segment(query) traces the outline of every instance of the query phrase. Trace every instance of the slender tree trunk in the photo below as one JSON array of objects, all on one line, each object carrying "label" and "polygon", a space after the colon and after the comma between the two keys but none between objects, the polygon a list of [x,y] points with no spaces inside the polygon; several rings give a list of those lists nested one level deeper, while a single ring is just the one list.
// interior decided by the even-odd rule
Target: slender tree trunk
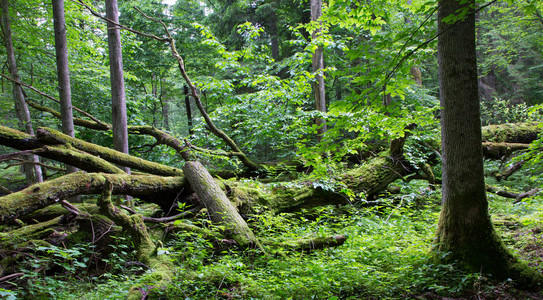
[{"label": "slender tree trunk", "polygon": [[[71,91],[69,70],[68,55],[66,32],[66,28],[64,6],[64,0],[52,0],[55,37],[55,44],[58,79],[58,84],[60,103],[62,127],[63,133],[71,137],[75,137],[71,97]],[[66,166],[69,173],[77,171],[77,168],[70,166]]]},{"label": "slender tree trunk", "polygon": [[[120,29],[115,25],[110,22],[107,23],[108,46],[109,52],[112,107],[112,118],[113,134],[114,148],[118,151],[128,154],[127,112],[126,109],[126,99],[124,83],[121,40],[120,35]],[[106,17],[116,23],[119,22],[119,16],[117,0],[106,0]],[[126,172],[129,173],[129,168]]]},{"label": "slender tree trunk", "polygon": [[[323,47],[319,45],[313,54],[312,63],[313,71],[315,74],[315,82],[313,85],[314,94],[317,112],[318,111],[325,113],[326,109],[324,77],[322,71],[324,68]],[[311,0],[311,21],[318,22],[322,14],[322,0]],[[319,141],[327,130],[325,119],[318,117],[316,119],[316,123],[319,127],[318,132]],[[315,40],[320,34],[322,30],[318,29],[312,33],[312,40]]]},{"label": "slender tree trunk", "polygon": [[187,86],[185,84],[184,88],[185,98],[186,111],[187,115],[188,127],[189,135],[191,136],[194,134],[193,129],[193,124],[191,107],[190,102],[190,96],[189,91]]},{"label": "slender tree trunk", "polygon": [[[435,256],[446,261],[460,261],[461,265],[469,271],[491,273],[500,279],[520,275],[514,271],[514,259],[507,251],[496,234],[490,219],[485,189],[483,166],[483,156],[481,144],[481,129],[478,92],[477,65],[475,48],[475,0],[462,4],[457,0],[441,0],[438,14],[438,30],[441,34],[438,43],[439,75],[441,110],[442,142],[443,153],[442,157],[443,173],[442,208],[438,226],[436,251],[449,254],[444,260],[439,254]],[[465,18],[453,25],[442,20],[447,16],[460,12],[464,7],[467,11]]]},{"label": "slender tree trunk", "polygon": [[170,130],[169,115],[169,99],[167,98],[167,94],[164,89],[163,86],[164,79],[161,79],[160,84],[160,89],[159,98],[161,102],[162,109],[163,123],[164,128],[168,131]]},{"label": "slender tree trunk", "polygon": [[274,2],[274,7],[273,7],[269,17],[269,32],[271,39],[270,41],[271,45],[271,50],[272,58],[277,61],[279,58],[280,53],[279,48],[278,34],[277,21],[277,15],[275,12],[277,6],[277,2]]},{"label": "slender tree trunk", "polygon": [[[2,12],[2,26],[8,63],[8,67],[11,77],[17,81],[20,81],[17,66],[13,44],[11,31],[11,27],[9,13],[9,0],[1,0]],[[16,111],[21,127],[24,128],[26,133],[33,135],[34,131],[32,126],[30,114],[28,107],[25,101],[24,95],[21,86],[14,82],[13,85],[13,93]],[[35,182],[43,182],[43,177],[41,168],[39,165],[39,158],[35,155],[30,155],[29,158],[32,162],[33,166],[28,165],[24,167],[28,183],[31,184]]]}]

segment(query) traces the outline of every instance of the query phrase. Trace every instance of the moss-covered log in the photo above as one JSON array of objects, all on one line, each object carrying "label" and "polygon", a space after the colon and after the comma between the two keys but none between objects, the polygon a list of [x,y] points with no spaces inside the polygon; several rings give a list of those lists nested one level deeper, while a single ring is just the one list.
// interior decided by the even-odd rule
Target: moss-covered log
[{"label": "moss-covered log", "polygon": [[[130,165],[137,169],[153,174],[167,176],[177,176],[182,175],[182,171],[178,169],[169,167],[121,153],[108,148],[99,146],[66,136],[59,132],[51,130],[52,133],[58,133],[57,140],[53,139],[38,139],[31,135],[6,127],[0,126],[0,144],[19,150],[34,150],[38,155],[77,167],[77,168],[91,172],[101,172],[118,174],[125,173],[121,169],[109,162],[106,158],[118,158],[108,160],[123,166],[123,162],[129,162],[125,165]],[[89,147],[77,149],[70,145],[85,145]],[[72,143],[60,141],[63,137],[67,137]],[[48,130],[43,128],[43,132],[48,132]],[[90,149],[94,151],[85,151]]]},{"label": "moss-covered log", "polygon": [[195,191],[203,205],[205,205],[213,221],[224,226],[226,231],[227,235],[234,239],[240,246],[245,247],[253,245],[258,245],[258,241],[251,230],[215,180],[203,166],[199,161],[189,161],[184,165],[183,170],[187,179],[190,183],[191,188]]},{"label": "moss-covered log", "polygon": [[501,143],[487,142],[483,142],[483,154],[485,158],[498,159],[510,156],[513,152],[521,150],[526,150],[529,148],[529,144],[519,143]]},{"label": "moss-covered log", "polygon": [[29,213],[57,202],[62,199],[82,194],[100,194],[106,181],[112,182],[114,194],[126,194],[134,196],[157,196],[163,194],[174,194],[187,186],[184,176],[170,177],[165,177],[150,175],[131,175],[77,172],[45,182],[33,185],[21,191],[4,196],[0,198],[0,220],[17,218],[17,216]]},{"label": "moss-covered log", "polygon": [[332,247],[342,246],[347,239],[346,235],[336,235],[334,236],[318,237],[306,238],[287,240],[282,242],[276,243],[269,243],[270,245],[279,246],[282,248],[287,249],[298,251],[309,251],[327,248]]},{"label": "moss-covered log", "polygon": [[181,170],[160,164],[152,162],[116,151],[115,150],[90,143],[74,138],[68,136],[58,131],[48,128],[38,128],[36,135],[40,141],[53,144],[67,144],[77,149],[93,155],[98,156],[110,162],[135,169],[152,174],[166,176],[182,176],[183,174]]},{"label": "moss-covered log", "polygon": [[[139,214],[129,215],[114,205],[111,200],[112,192],[114,188],[114,184],[106,179],[103,189],[102,196],[98,202],[101,212],[113,220],[116,224],[121,226],[125,231],[129,233],[132,238],[133,244],[137,251],[137,256],[138,260],[148,266],[153,274],[154,284],[160,288],[173,279],[174,272],[174,266],[172,261],[164,255],[157,255],[157,248],[161,243],[155,244],[152,239],[143,221],[143,217]],[[130,290],[128,299],[141,299],[140,287],[134,285]]]},{"label": "moss-covered log", "polygon": [[537,139],[539,133],[543,132],[539,122],[530,122],[526,123],[512,123],[496,125],[491,125],[482,127],[482,138],[483,142],[506,143],[515,143],[528,144]]},{"label": "moss-covered log", "polygon": [[38,239],[42,239],[49,235],[53,232],[52,226],[59,224],[61,220],[62,216],[59,216],[53,219],[35,224],[27,225],[17,229],[8,232],[4,232],[0,233],[0,241],[2,241],[2,245],[5,249],[6,246],[13,247],[20,243],[26,242],[30,240]]}]

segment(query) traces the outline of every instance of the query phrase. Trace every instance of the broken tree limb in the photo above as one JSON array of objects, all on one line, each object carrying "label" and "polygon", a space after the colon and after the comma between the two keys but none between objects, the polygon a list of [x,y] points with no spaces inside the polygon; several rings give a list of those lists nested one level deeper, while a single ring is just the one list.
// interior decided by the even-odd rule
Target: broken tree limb
[{"label": "broken tree limb", "polygon": [[483,142],[483,154],[486,158],[499,159],[503,157],[509,157],[513,152],[521,150],[526,150],[529,148],[529,144],[519,143],[505,143]]},{"label": "broken tree limb", "polygon": [[234,239],[241,247],[258,246],[259,244],[254,234],[251,230],[215,180],[203,166],[199,161],[190,161],[185,163],[183,170],[188,181],[191,187],[198,196],[203,205],[207,208],[212,220],[217,224],[225,226],[226,234]]},{"label": "broken tree limb", "polygon": [[[112,203],[111,198],[114,186],[110,181],[106,180],[103,189],[102,196],[97,203],[101,212],[130,234],[132,238],[134,246],[137,252],[136,256],[140,262],[148,266],[151,271],[158,287],[161,287],[173,278],[174,272],[174,266],[172,260],[164,255],[159,255],[156,250],[163,244],[160,242],[154,243],[140,214],[129,215],[117,207]],[[130,288],[128,299],[141,299],[140,287],[134,286]]]},{"label": "broken tree limb", "polygon": [[123,173],[119,168],[104,160],[99,157],[71,148],[67,146],[59,145],[48,146],[31,135],[6,127],[0,126],[0,144],[23,151],[31,151],[41,156],[71,165],[90,172]]},{"label": "broken tree limb", "polygon": [[184,176],[168,177],[149,175],[132,175],[116,174],[94,173],[76,172],[45,182],[33,185],[21,191],[4,196],[0,198],[0,221],[17,218],[18,215],[23,215],[55,203],[63,199],[73,196],[84,194],[100,194],[107,179],[113,186],[113,193],[118,194],[125,194],[135,196],[157,196],[163,194],[173,194],[181,190],[186,187],[186,182]]},{"label": "broken tree limb", "polygon": [[522,160],[515,163],[507,169],[502,172],[497,173],[493,176],[499,181],[504,180],[506,180],[516,172],[520,170],[524,164],[526,160]]},{"label": "broken tree limb", "polygon": [[[95,118],[94,117],[92,121],[79,118],[74,118],[74,125],[76,125],[91,129],[100,130],[111,130],[111,125],[102,122]],[[52,114],[55,118],[61,119],[61,114],[60,112],[45,106],[40,105],[33,101],[27,98],[27,104],[35,109]]]},{"label": "broken tree limb", "polygon": [[68,144],[77,149],[93,155],[98,156],[110,162],[152,174],[167,176],[182,176],[183,172],[179,169],[152,162],[139,158],[105,147],[86,142],[82,140],[70,137],[58,131],[48,128],[42,128],[37,129],[37,136],[39,140],[47,143]]},{"label": "broken tree limb", "polygon": [[495,194],[502,197],[515,199],[514,203],[517,203],[521,201],[526,198],[533,196],[541,192],[541,188],[535,188],[527,192],[519,193],[514,193],[509,191],[501,190],[493,186],[487,185],[486,186],[486,190],[487,192]]},{"label": "broken tree limb", "polygon": [[106,180],[103,187],[102,197],[98,200],[97,204],[100,208],[100,212],[106,216],[129,233],[133,239],[134,245],[137,251],[137,258],[142,262],[147,264],[156,247],[151,238],[140,214],[129,215],[124,212],[113,204],[111,200],[112,193],[114,186],[109,180]]},{"label": "broken tree limb", "polygon": [[[154,137],[158,144],[164,144],[174,149],[182,154],[186,149],[186,148],[182,141],[168,133],[151,126],[139,125],[137,126],[131,124],[128,128],[128,132],[132,134],[147,135]],[[90,129],[105,131],[112,129],[112,125],[101,121],[92,121],[76,118],[74,118],[74,125],[81,126]],[[27,101],[30,106],[38,110],[52,114],[55,118],[61,119],[61,113],[53,109],[38,104],[32,101]]]}]

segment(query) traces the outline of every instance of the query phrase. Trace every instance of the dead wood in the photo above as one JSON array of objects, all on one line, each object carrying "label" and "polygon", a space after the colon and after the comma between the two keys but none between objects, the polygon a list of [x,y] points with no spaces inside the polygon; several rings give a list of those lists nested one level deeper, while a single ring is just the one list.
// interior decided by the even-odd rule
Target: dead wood
[{"label": "dead wood", "polygon": [[182,176],[183,174],[181,170],[145,160],[105,147],[83,141],[66,135],[58,131],[48,128],[39,128],[36,135],[40,141],[52,144],[58,144],[69,145],[77,149],[93,155],[98,156],[110,162],[123,166],[135,169],[152,174],[167,176]]},{"label": "dead wood", "polygon": [[114,194],[125,194],[135,196],[148,196],[173,195],[182,190],[187,186],[184,176],[166,177],[151,175],[132,175],[76,172],[45,182],[33,185],[21,191],[0,197],[0,221],[7,219],[13,219],[21,215],[27,214],[36,210],[58,202],[63,199],[74,196],[84,194],[100,194],[106,181],[111,182]]},{"label": "dead wood", "polygon": [[183,170],[187,179],[190,183],[191,188],[195,191],[203,205],[207,208],[209,214],[212,220],[218,224],[225,226],[226,234],[234,239],[241,247],[255,246],[259,245],[257,240],[254,234],[237,210],[217,183],[199,161],[190,161],[185,163]]},{"label": "dead wood", "polygon": [[295,239],[289,240],[277,243],[269,243],[286,249],[298,251],[309,251],[327,248],[332,247],[342,246],[347,239],[347,236],[343,235],[334,235],[336,236],[318,237]]},{"label": "dead wood", "polygon": [[521,169],[525,162],[525,160],[522,160],[515,163],[508,168],[502,172],[497,173],[493,176],[499,181],[504,180],[506,180],[515,173]]},{"label": "dead wood", "polygon": [[539,188],[535,188],[527,192],[519,193],[515,193],[508,191],[504,190],[500,190],[497,188],[493,186],[487,185],[486,187],[486,191],[506,198],[510,198],[515,199],[514,203],[517,203],[521,201],[526,198],[533,196],[539,193],[542,190]]}]

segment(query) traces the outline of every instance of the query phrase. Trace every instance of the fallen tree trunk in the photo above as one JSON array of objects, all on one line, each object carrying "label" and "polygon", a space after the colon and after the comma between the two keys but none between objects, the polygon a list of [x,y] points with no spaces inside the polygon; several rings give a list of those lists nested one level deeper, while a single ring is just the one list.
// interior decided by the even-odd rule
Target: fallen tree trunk
[{"label": "fallen tree trunk", "polygon": [[223,190],[219,186],[206,169],[197,161],[188,161],[183,168],[184,173],[192,188],[198,196],[203,205],[207,208],[209,214],[212,220],[218,224],[225,226],[225,230],[228,236],[232,237],[241,247],[255,246],[259,245],[258,241],[251,230],[227,197]]},{"label": "fallen tree trunk", "polygon": [[482,138],[483,142],[506,143],[515,143],[528,144],[537,139],[539,134],[543,132],[543,129],[539,126],[540,122],[529,122],[525,123],[511,123],[496,125],[491,125],[482,127]]},{"label": "fallen tree trunk", "polygon": [[114,194],[125,194],[135,196],[155,196],[171,194],[175,194],[187,186],[184,176],[168,177],[149,175],[130,175],[76,172],[45,182],[33,185],[21,191],[4,196],[0,198],[0,221],[17,218],[20,215],[24,215],[57,202],[63,199],[82,194],[100,194],[106,181],[112,182]]},{"label": "fallen tree trunk", "polygon": [[40,141],[41,141],[53,144],[67,144],[77,149],[93,155],[98,156],[108,161],[116,164],[156,175],[171,176],[182,176],[183,174],[181,170],[135,157],[109,148],[86,142],[66,135],[58,131],[48,128],[39,128],[36,135]]}]

